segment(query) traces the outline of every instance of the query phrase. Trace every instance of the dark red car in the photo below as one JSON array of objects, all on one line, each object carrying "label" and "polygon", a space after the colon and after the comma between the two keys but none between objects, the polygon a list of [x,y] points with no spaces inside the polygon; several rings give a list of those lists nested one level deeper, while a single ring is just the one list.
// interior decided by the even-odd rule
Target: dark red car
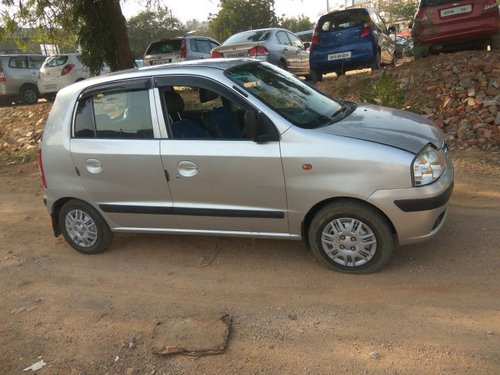
[{"label": "dark red car", "polygon": [[495,0],[420,0],[419,5],[412,24],[412,36],[414,40],[414,50],[416,57],[420,57],[443,50],[467,47],[480,48],[486,48],[489,44],[492,49],[499,49],[498,41],[500,29],[500,20],[499,7]]}]

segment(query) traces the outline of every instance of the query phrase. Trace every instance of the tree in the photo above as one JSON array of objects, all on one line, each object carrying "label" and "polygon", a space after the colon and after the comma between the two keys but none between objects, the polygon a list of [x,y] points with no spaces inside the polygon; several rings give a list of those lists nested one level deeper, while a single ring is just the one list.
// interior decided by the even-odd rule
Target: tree
[{"label": "tree", "polygon": [[49,30],[63,30],[68,33],[75,33],[82,50],[84,61],[92,73],[98,73],[105,62],[114,70],[133,68],[133,60],[130,50],[125,19],[122,13],[119,0],[3,0],[1,1],[15,10],[12,16],[5,12],[2,16],[13,20],[21,25],[42,28]]},{"label": "tree", "polygon": [[404,0],[394,0],[387,2],[379,2],[379,11],[385,14],[386,21],[390,22],[404,20],[406,21],[411,19],[415,13],[417,8],[418,2],[417,0],[408,1]]},{"label": "tree", "polygon": [[132,53],[135,58],[141,58],[150,42],[159,39],[185,35],[186,29],[178,18],[174,17],[168,8],[163,6],[155,10],[151,8],[138,14],[130,19],[127,24],[130,38],[130,46]]},{"label": "tree", "polygon": [[306,31],[312,29],[313,25],[313,22],[307,17],[303,15],[298,16],[300,17],[282,18],[280,22],[281,27],[282,27],[291,31],[296,32]]},{"label": "tree", "polygon": [[278,19],[275,13],[275,0],[220,0],[219,7],[220,9],[218,13],[209,17],[209,28],[212,33],[218,40],[222,41],[235,33],[251,29],[270,27],[278,25]]}]

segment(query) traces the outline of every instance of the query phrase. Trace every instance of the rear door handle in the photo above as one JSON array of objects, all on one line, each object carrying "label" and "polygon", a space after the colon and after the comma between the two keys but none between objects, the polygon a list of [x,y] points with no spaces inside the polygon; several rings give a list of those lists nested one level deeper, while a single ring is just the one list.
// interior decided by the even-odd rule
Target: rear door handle
[{"label": "rear door handle", "polygon": [[178,172],[177,179],[181,176],[186,177],[190,177],[194,176],[198,173],[199,169],[197,164],[191,161],[180,161],[177,165]]}]

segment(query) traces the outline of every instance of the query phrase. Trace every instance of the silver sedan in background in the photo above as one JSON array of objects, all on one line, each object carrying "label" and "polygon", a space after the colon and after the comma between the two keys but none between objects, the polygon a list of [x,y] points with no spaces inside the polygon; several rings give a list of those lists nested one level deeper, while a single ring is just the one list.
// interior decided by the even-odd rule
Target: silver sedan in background
[{"label": "silver sedan in background", "polygon": [[377,271],[390,259],[394,246],[428,240],[440,231],[447,215],[447,203],[453,189],[454,173],[440,129],[427,119],[408,112],[332,99],[287,72],[270,64],[252,59],[214,59],[149,67],[86,80],[64,88],[58,94],[47,121],[39,154],[39,166],[45,190],[44,201],[52,220],[55,235],[63,234],[67,242],[78,251],[88,254],[104,251],[110,244],[114,232],[164,233],[217,235],[304,240],[318,259],[332,269],[353,274]]},{"label": "silver sedan in background", "polygon": [[300,39],[295,34],[288,30],[280,28],[267,28],[240,32],[230,37],[220,46],[212,50],[211,55],[212,58],[244,58],[248,57],[257,59],[268,62],[297,75],[305,76],[309,76],[309,52]]}]

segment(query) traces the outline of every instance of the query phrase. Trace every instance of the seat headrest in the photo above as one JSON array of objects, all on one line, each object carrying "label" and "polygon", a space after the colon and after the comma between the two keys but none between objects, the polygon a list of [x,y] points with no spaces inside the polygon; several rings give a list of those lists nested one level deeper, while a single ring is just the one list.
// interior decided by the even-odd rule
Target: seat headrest
[{"label": "seat headrest", "polygon": [[201,103],[205,103],[215,99],[218,97],[218,94],[206,89],[200,88],[199,91],[199,99]]},{"label": "seat headrest", "polygon": [[168,113],[177,113],[183,111],[184,107],[184,102],[182,98],[178,93],[171,91],[166,91],[165,94],[165,99]]}]

